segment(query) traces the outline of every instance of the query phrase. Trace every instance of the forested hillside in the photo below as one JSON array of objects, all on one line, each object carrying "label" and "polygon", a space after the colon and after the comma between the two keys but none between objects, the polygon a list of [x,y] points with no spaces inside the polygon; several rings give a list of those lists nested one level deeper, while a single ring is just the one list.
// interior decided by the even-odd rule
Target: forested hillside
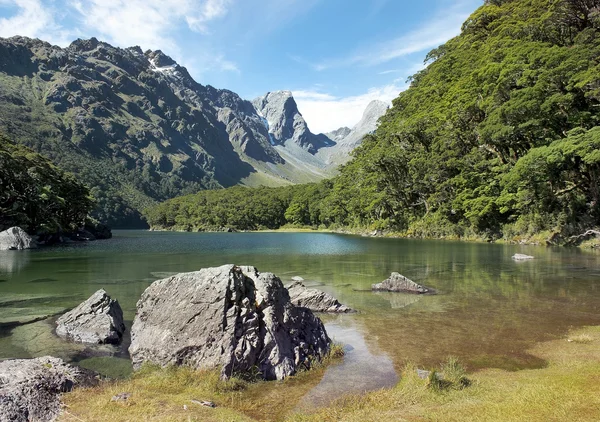
[{"label": "forested hillside", "polygon": [[[286,210],[281,213],[287,222],[317,225],[387,229],[415,236],[452,237],[476,236],[489,239],[537,234],[541,232],[568,234],[599,224],[600,129],[600,0],[496,0],[485,2],[463,25],[461,34],[428,54],[425,60],[428,67],[412,77],[410,88],[397,97],[373,136],[368,136],[354,153],[354,157],[333,181],[293,189]],[[198,228],[193,215],[204,215],[192,205],[199,197],[177,199],[177,207],[165,204],[149,211],[149,223],[160,226]],[[240,228],[252,228],[253,224],[240,224]],[[229,191],[232,199],[239,192]]]},{"label": "forested hillside", "polygon": [[77,181],[73,175],[64,172],[52,164],[49,160],[25,147],[16,145],[0,133],[0,231],[16,225],[33,234],[55,233],[61,231],[74,231],[83,226],[89,213],[94,208],[94,202],[87,187]]}]

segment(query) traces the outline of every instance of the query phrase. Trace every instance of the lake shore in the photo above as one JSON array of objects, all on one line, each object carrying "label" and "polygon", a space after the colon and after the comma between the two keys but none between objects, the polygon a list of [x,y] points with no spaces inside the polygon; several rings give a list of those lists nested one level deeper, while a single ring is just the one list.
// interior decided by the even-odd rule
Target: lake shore
[{"label": "lake shore", "polygon": [[[600,326],[592,326],[571,331],[568,336],[536,344],[528,351],[547,362],[544,368],[515,371],[488,369],[466,374],[471,384],[463,388],[440,388],[432,386],[431,381],[417,377],[414,365],[406,365],[402,379],[396,386],[362,395],[348,395],[329,405],[312,410],[297,409],[296,405],[302,396],[313,387],[324,374],[325,365],[314,371],[303,373],[284,382],[268,382],[248,383],[237,380],[226,382],[219,381],[217,374],[210,372],[196,372],[183,368],[160,369],[149,368],[138,373],[128,380],[103,382],[99,387],[77,390],[64,396],[67,411],[60,417],[62,421],[84,420],[89,421],[109,420],[118,421],[149,419],[176,421],[199,420],[206,421],[350,421],[377,420],[383,416],[388,420],[437,420],[452,421],[485,420],[489,421],[528,420],[532,421],[563,420],[594,421],[600,411],[600,386],[597,382],[600,372]],[[131,392],[131,397],[126,403],[112,402],[111,397],[124,391]],[[194,399],[214,401],[216,409],[203,407],[193,403]]]},{"label": "lake shore", "polygon": [[600,249],[600,238],[591,238],[584,240],[577,244],[568,244],[558,241],[552,241],[553,234],[549,232],[540,233],[530,236],[516,236],[510,239],[503,238],[492,240],[476,236],[466,236],[462,237],[454,236],[443,236],[439,237],[427,236],[417,236],[399,232],[377,230],[344,228],[340,229],[336,229],[305,227],[284,227],[276,229],[238,230],[230,228],[191,230],[175,227],[171,229],[151,227],[148,231],[165,232],[205,232],[209,233],[230,232],[255,233],[327,233],[368,237],[403,239],[437,240],[448,241],[457,241],[475,243],[488,243],[518,245],[545,246],[554,246],[577,247],[582,249],[595,250]]}]

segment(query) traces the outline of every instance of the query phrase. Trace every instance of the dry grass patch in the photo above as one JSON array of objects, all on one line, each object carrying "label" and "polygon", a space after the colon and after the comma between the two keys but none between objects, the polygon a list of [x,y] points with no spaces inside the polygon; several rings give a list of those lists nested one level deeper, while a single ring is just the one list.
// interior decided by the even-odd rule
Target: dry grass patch
[{"label": "dry grass patch", "polygon": [[568,342],[563,339],[542,343],[531,349],[531,353],[548,361],[548,366],[544,368],[511,372],[499,370],[484,370],[471,375],[473,382],[467,389],[446,389],[428,388],[429,380],[420,379],[412,367],[405,368],[402,380],[395,388],[376,392],[361,396],[348,397],[327,408],[319,410],[311,415],[294,415],[292,420],[306,422],[387,420],[402,421],[594,421],[600,420],[600,346],[599,338],[600,327],[588,327],[572,333],[570,338],[590,338],[585,342]]}]

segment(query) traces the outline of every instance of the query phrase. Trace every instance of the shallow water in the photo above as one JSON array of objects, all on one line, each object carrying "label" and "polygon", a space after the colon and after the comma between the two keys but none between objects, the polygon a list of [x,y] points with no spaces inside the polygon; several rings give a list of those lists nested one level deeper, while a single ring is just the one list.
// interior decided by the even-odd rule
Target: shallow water
[{"label": "shallow water", "polygon": [[[472,370],[489,367],[514,370],[544,366],[546,362],[526,352],[533,343],[563,336],[571,327],[600,324],[600,255],[575,249],[433,241],[369,238],[320,233],[170,233],[135,231],[115,231],[114,239],[38,250],[0,252],[0,358],[31,357],[52,354],[104,372],[111,376],[126,375],[130,370],[127,360],[128,339],[119,347],[89,347],[62,341],[52,334],[53,318],[16,327],[6,323],[15,319],[15,314],[27,317],[46,316],[77,305],[101,287],[120,301],[129,328],[134,315],[136,302],[145,288],[155,280],[175,273],[231,263],[256,266],[259,270],[276,273],[286,284],[294,276],[302,276],[306,282],[335,295],[342,302],[358,310],[358,314],[324,318],[332,337],[346,345],[347,354],[343,362],[328,369],[320,384],[298,403],[300,407],[314,405],[349,391],[364,391],[393,384],[403,366],[409,361],[425,367],[434,367],[451,355],[458,357]],[[394,270],[414,280],[438,289],[438,296],[425,296],[369,292],[370,285],[386,278]],[[524,253],[536,256],[533,261],[515,262],[510,257],[515,253]]]}]

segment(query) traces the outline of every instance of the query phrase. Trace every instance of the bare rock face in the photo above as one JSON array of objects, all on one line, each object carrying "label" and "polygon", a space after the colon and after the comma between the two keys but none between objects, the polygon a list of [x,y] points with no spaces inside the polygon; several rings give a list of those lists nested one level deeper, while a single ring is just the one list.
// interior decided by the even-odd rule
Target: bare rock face
[{"label": "bare rock face", "polygon": [[296,306],[301,307],[305,307],[316,312],[339,313],[346,313],[355,312],[354,310],[342,304],[334,297],[327,293],[314,289],[309,289],[300,281],[295,281],[287,287],[290,297],[291,302]]},{"label": "bare rock face", "polygon": [[418,284],[411,280],[396,272],[392,272],[390,277],[382,282],[372,285],[372,290],[378,291],[401,292],[423,294],[427,293],[432,294],[437,293],[434,289]]},{"label": "bare rock face", "polygon": [[57,335],[70,340],[83,343],[103,344],[108,343],[115,344],[120,342],[125,329],[122,310],[118,302],[110,298],[104,290],[100,289],[89,298],[74,309],[60,317],[56,322],[57,326],[56,331]]},{"label": "bare rock face", "polygon": [[129,350],[135,369],[145,362],[163,365],[185,365],[202,369],[220,368],[223,378],[256,370],[267,380],[282,379],[297,372],[300,368],[309,368],[311,360],[321,358],[329,351],[330,340],[321,321],[309,309],[292,306],[288,293],[279,278],[270,273],[259,273],[256,268],[226,265],[177,275],[154,282],[143,294],[137,305],[137,312],[131,332],[132,342]]},{"label": "bare rock face", "polygon": [[23,230],[19,227],[12,227],[4,231],[0,232],[0,250],[19,250],[37,248],[36,242]]},{"label": "bare rock face", "polygon": [[47,356],[34,359],[6,360],[0,362],[0,422],[54,421],[60,414],[60,393],[71,391],[74,386],[86,386],[95,383],[95,378],[89,372],[66,364],[60,359]]}]

